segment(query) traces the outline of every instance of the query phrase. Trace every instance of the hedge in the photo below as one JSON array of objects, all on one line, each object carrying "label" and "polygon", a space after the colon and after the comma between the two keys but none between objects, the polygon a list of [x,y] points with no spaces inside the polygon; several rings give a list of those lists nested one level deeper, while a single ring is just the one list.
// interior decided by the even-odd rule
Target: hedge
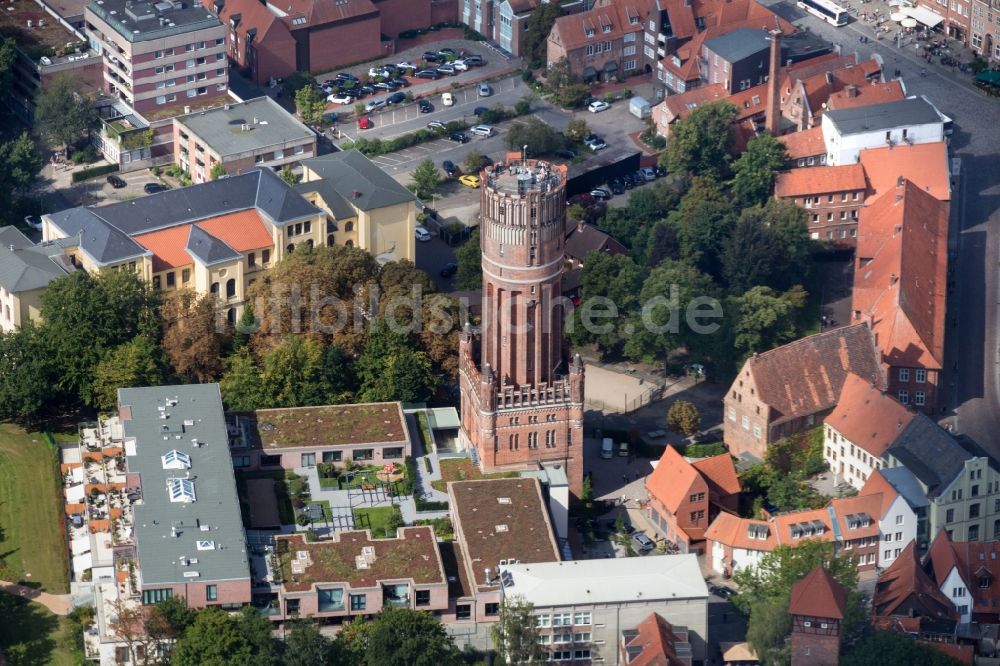
[{"label": "hedge", "polygon": [[449,503],[446,501],[428,501],[418,496],[414,496],[416,512],[429,511],[443,511],[449,509]]},{"label": "hedge", "polygon": [[119,165],[110,164],[84,169],[72,173],[72,182],[79,182],[119,171]]}]

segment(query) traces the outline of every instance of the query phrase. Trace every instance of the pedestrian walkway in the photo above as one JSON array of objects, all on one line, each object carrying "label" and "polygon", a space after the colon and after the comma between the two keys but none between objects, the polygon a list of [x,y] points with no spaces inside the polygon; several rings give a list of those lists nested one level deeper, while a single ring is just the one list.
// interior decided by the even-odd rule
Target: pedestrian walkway
[{"label": "pedestrian walkway", "polygon": [[56,595],[52,594],[26,586],[11,582],[0,580],[0,593],[5,593],[42,604],[52,612],[57,615],[68,615],[71,609],[70,595]]}]

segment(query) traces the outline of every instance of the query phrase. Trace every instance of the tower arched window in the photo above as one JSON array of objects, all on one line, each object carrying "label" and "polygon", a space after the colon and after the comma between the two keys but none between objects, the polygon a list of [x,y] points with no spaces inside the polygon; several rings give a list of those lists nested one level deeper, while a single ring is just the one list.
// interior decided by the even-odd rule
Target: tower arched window
[{"label": "tower arched window", "polygon": [[352,240],[348,240],[345,242],[345,246],[348,247],[353,247],[353,242]]},{"label": "tower arched window", "polygon": [[352,232],[354,229],[354,223],[351,221],[349,221],[345,223],[344,228],[345,232]]},{"label": "tower arched window", "polygon": [[236,312],[235,308],[229,308],[227,311],[227,321],[231,324],[235,324],[236,318]]},{"label": "tower arched window", "polygon": [[210,293],[217,296],[219,294],[220,290],[220,284],[217,282],[213,282],[210,287]]},{"label": "tower arched window", "polygon": [[335,245],[335,235],[331,234],[327,236],[327,246],[331,247]]},{"label": "tower arched window", "polygon": [[295,246],[294,244],[288,244],[286,248],[286,252],[290,254],[294,252]]},{"label": "tower arched window", "polygon": [[236,283],[235,279],[231,278],[226,282],[226,299],[233,298],[236,294]]}]

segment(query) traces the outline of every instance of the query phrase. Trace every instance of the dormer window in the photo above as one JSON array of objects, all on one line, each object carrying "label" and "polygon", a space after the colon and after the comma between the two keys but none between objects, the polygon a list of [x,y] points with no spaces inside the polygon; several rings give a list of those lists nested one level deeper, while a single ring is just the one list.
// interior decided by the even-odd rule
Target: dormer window
[{"label": "dormer window", "polygon": [[605,33],[610,33],[612,30],[612,26],[609,24],[606,24],[602,25],[602,32]]},{"label": "dormer window", "polygon": [[979,589],[988,589],[991,584],[991,578],[988,576],[982,576],[978,578]]},{"label": "dormer window", "polygon": [[595,30],[592,28],[586,28],[585,33],[587,37],[593,37],[595,34]]}]

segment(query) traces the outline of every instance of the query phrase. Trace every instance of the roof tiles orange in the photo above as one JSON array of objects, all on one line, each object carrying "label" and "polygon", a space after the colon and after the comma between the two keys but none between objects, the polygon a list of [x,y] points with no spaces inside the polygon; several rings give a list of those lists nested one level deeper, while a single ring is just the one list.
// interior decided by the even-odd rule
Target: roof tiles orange
[{"label": "roof tiles orange", "polygon": [[668,445],[655,468],[646,481],[647,490],[650,495],[655,497],[667,507],[675,515],[688,494],[691,487],[699,478],[699,472],[685,458],[678,453],[674,447]]},{"label": "roof tiles orange", "polygon": [[238,252],[245,252],[265,248],[270,248],[273,244],[273,239],[256,209],[246,210],[200,221],[195,225],[222,241]]},{"label": "roof tiles orange", "polygon": [[789,612],[794,615],[836,619],[843,619],[847,600],[847,591],[822,566],[818,566],[792,586]]},{"label": "roof tiles orange", "polygon": [[[705,539],[716,542],[732,547],[748,550],[769,552],[775,549],[779,544],[773,524],[767,521],[743,518],[727,512],[720,512],[705,532]],[[755,528],[755,533],[765,538],[750,538],[751,528]]]},{"label": "roof tiles orange", "polygon": [[955,608],[947,597],[941,592],[921,566],[916,549],[916,542],[911,540],[892,564],[879,576],[872,602],[873,613],[877,617],[893,616],[903,603],[908,601],[906,612],[912,607],[917,606],[923,610],[922,617],[957,619]]},{"label": "roof tiles orange", "polygon": [[193,261],[185,249],[190,231],[190,225],[185,224],[148,233],[133,236],[132,239],[148,250],[153,253],[152,269],[154,273],[169,269],[191,265]]},{"label": "roof tiles orange", "polygon": [[709,485],[718,493],[723,495],[738,494],[741,490],[740,482],[731,456],[727,452],[719,455],[696,461],[692,464],[701,474]]},{"label": "roof tiles orange", "polygon": [[775,185],[775,196],[779,198],[800,197],[800,196],[847,192],[864,192],[866,188],[865,170],[858,164],[836,166],[823,166],[808,168],[795,169],[777,174]]},{"label": "roof tiles orange", "polygon": [[868,149],[860,151],[860,163],[864,168],[871,191],[868,203],[872,203],[877,197],[897,187],[899,178],[910,180],[917,186],[941,201],[950,201],[949,163],[947,145],[943,142],[928,143]]},{"label": "roof tiles orange", "polygon": [[785,145],[788,157],[792,160],[826,154],[821,125],[809,129],[780,136],[777,138]]},{"label": "roof tiles orange", "polygon": [[851,443],[863,449],[876,458],[880,458],[914,417],[914,413],[876,386],[850,372],[845,381],[837,405],[825,420],[826,424],[835,429]]},{"label": "roof tiles orange", "polygon": [[637,634],[625,642],[625,646],[631,653],[636,652],[628,661],[628,666],[681,666],[687,662],[677,658],[674,645],[679,639],[674,633],[672,625],[654,611],[636,626]]},{"label": "roof tiles orange", "polygon": [[830,95],[827,101],[827,110],[844,109],[902,100],[906,97],[900,80],[893,80],[886,83],[876,82],[857,86],[853,90],[846,88]]}]

